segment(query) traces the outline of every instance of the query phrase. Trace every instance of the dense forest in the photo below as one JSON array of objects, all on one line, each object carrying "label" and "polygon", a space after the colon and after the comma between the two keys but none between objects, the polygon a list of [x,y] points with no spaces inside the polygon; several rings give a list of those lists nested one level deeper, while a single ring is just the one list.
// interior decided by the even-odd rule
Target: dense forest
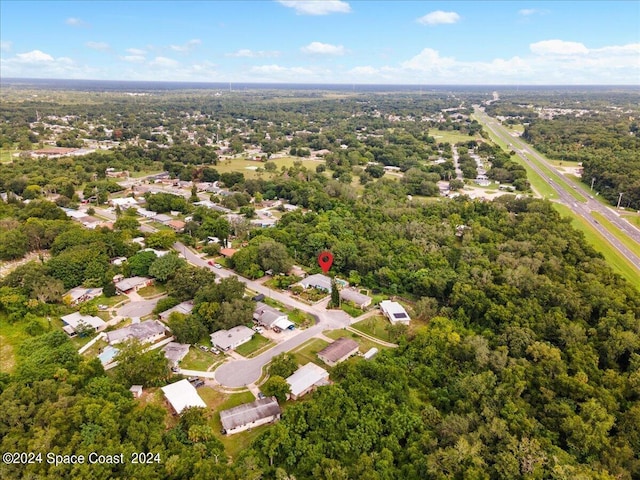
[{"label": "dense forest", "polygon": [[3,451],[52,451],[67,454],[145,451],[161,452],[162,462],[147,465],[81,466],[34,464],[24,467],[2,465],[4,477],[39,475],[43,478],[281,478],[632,478],[640,475],[640,341],[640,294],[612,272],[597,253],[545,202],[507,197],[491,204],[460,199],[431,203],[412,203],[390,182],[382,182],[349,203],[334,197],[331,208],[320,214],[287,213],[278,228],[263,231],[255,239],[268,235],[290,246],[303,263],[314,248],[331,247],[336,254],[336,268],[388,292],[404,293],[417,299],[414,312],[424,325],[411,331],[398,349],[381,354],[375,361],[344,364],[333,371],[335,385],[321,389],[308,400],[286,407],[282,419],[229,464],[218,441],[213,438],[206,415],[184,415],[176,427],[165,430],[163,410],[136,404],[116,378],[107,377],[98,363],[80,358],[62,333],[39,334],[21,348],[15,373],[2,378],[0,431]]}]

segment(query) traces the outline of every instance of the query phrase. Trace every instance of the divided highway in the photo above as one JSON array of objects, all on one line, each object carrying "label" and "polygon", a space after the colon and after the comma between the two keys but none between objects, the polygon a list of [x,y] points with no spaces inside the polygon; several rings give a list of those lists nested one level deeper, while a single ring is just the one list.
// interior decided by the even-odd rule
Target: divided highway
[{"label": "divided highway", "polygon": [[[581,186],[567,178],[550,164],[528,144],[518,137],[514,137],[499,121],[486,114],[477,104],[474,108],[474,116],[497,137],[508,145],[512,145],[514,150],[519,157],[558,193],[558,203],[564,204],[577,215],[583,218],[603,236],[606,240],[640,271],[640,257],[628,248],[613,235],[591,215],[591,211],[599,213],[624,234],[640,245],[640,231],[628,222],[621,218],[610,208],[601,204],[583,191]],[[560,184],[550,179],[539,166],[536,162],[541,163],[560,178]],[[569,193],[568,189],[574,189],[586,197],[586,202],[579,202]],[[532,161],[529,156],[537,161]]]}]

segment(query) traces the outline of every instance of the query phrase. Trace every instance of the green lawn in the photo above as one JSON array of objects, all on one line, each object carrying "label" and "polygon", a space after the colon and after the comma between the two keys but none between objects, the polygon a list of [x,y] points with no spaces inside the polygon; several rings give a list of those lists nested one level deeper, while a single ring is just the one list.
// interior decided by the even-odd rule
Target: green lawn
[{"label": "green lawn", "polygon": [[634,285],[640,285],[640,273],[603,238],[598,231],[593,228],[587,221],[579,217],[576,217],[570,209],[564,205],[554,204],[554,208],[561,213],[561,215],[570,217],[573,226],[584,233],[586,239],[593,247],[604,255],[605,259],[615,272],[620,274]]},{"label": "green lawn", "polygon": [[154,284],[142,288],[137,291],[139,295],[145,298],[149,298],[163,293],[166,291],[166,287],[161,284]]},{"label": "green lawn", "polygon": [[12,323],[8,322],[7,315],[0,312],[0,372],[11,373],[15,366],[15,357],[16,351],[20,344],[25,340],[32,337],[24,331],[24,324],[20,322],[16,322]]},{"label": "green lawn", "polygon": [[[265,164],[259,161],[248,160],[245,158],[234,158],[232,159],[222,159],[215,167],[220,173],[237,172],[243,173],[246,178],[263,178],[267,179],[273,176],[272,173],[264,171],[258,173],[257,168],[264,169]],[[303,166],[310,170],[315,171],[316,166],[325,162],[321,161],[292,157],[284,157],[268,160],[273,163],[278,167],[275,173],[280,174],[281,167],[289,168],[293,166],[295,161],[301,161]]]},{"label": "green lawn", "polygon": [[235,348],[235,352],[245,357],[250,358],[254,356],[269,345],[273,343],[268,339],[260,334],[256,333],[249,342],[243,344]]},{"label": "green lawn", "polygon": [[287,312],[288,314],[289,320],[296,324],[297,328],[306,328],[310,326],[314,325],[315,321],[313,317],[309,314],[298,309],[294,309]]},{"label": "green lawn", "polygon": [[310,362],[316,363],[318,365],[322,366],[325,364],[317,357],[317,353],[328,345],[329,343],[321,339],[311,339],[304,343],[299,349],[294,351],[293,353],[296,360],[299,365],[304,365]]},{"label": "green lawn", "polygon": [[[359,350],[362,354],[375,347],[379,349],[388,348],[381,345],[371,340],[361,336],[353,332],[347,330],[341,329],[330,331],[322,332],[327,336],[336,340],[344,337],[352,339],[356,341],[360,346]],[[382,340],[388,341],[388,338]]]},{"label": "green lawn", "polygon": [[353,328],[371,336],[378,338],[385,341],[389,341],[389,336],[386,328],[389,324],[388,319],[382,315],[375,315],[352,325]]},{"label": "green lawn", "polygon": [[359,308],[354,306],[352,303],[348,302],[342,301],[340,305],[341,309],[349,315],[354,318],[359,316],[363,314],[365,312]]},{"label": "green lawn", "polygon": [[189,350],[189,352],[180,363],[180,367],[184,369],[191,370],[206,371],[214,364],[223,362],[225,357],[221,354],[215,355],[212,353],[203,351],[199,348],[192,346]]}]

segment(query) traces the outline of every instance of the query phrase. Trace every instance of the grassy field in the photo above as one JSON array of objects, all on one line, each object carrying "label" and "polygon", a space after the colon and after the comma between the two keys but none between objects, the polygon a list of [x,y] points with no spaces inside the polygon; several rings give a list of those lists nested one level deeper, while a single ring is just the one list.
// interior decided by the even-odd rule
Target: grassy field
[{"label": "grassy field", "polygon": [[574,215],[569,208],[563,205],[553,204],[554,208],[566,217],[570,217],[572,225],[579,230],[583,232],[588,242],[598,251],[603,254],[608,264],[613,268],[615,272],[620,274],[634,285],[640,285],[640,273],[603,238],[598,231],[593,228],[587,221]]},{"label": "grassy field", "polygon": [[225,360],[223,355],[215,355],[212,353],[204,351],[196,347],[191,347],[189,352],[180,363],[180,367],[184,369],[191,370],[207,371],[211,366],[217,363],[221,363]]},{"label": "grassy field", "polygon": [[454,144],[463,142],[467,142],[471,140],[481,138],[478,136],[471,136],[454,131],[443,131],[436,129],[429,129],[429,136],[435,137],[436,143],[447,143]]},{"label": "grassy field", "polygon": [[322,332],[327,336],[336,340],[344,337],[349,338],[355,340],[359,344],[361,353],[365,353],[370,349],[374,347],[380,349],[389,347],[384,347],[377,343],[347,330],[339,329],[338,330],[328,331]]},{"label": "grassy field", "polygon": [[261,335],[256,333],[249,342],[243,344],[235,348],[235,352],[245,357],[250,358],[252,357],[262,349],[273,342]]},{"label": "grassy field", "polygon": [[306,342],[297,350],[293,352],[296,360],[299,365],[304,365],[310,362],[316,363],[318,365],[322,366],[325,364],[317,357],[317,353],[328,345],[329,343],[321,339],[311,339]]},{"label": "grassy field", "polygon": [[389,325],[389,321],[382,315],[375,315],[352,325],[353,328],[371,336],[378,338],[385,341],[389,341],[389,335],[385,328]]},{"label": "grassy field", "polygon": [[6,314],[0,312],[0,372],[11,373],[15,367],[15,358],[16,350],[23,341],[31,337],[25,332],[23,324],[19,322],[11,323],[8,320]]},{"label": "grassy field", "polygon": [[[259,172],[256,170],[259,168],[264,169],[265,164],[259,161],[248,160],[244,158],[235,158],[231,159],[221,159],[219,163],[214,167],[219,173],[239,172],[243,173],[246,178],[271,178],[271,173],[265,171]],[[316,166],[325,162],[323,161],[292,157],[284,157],[268,160],[277,166],[277,172],[279,173],[282,167],[288,168],[293,166],[295,161],[300,161],[304,167],[315,172]]]},{"label": "grassy field", "polygon": [[137,293],[144,298],[149,298],[164,293],[166,290],[166,286],[159,284],[153,284],[139,289]]},{"label": "grassy field", "polygon": [[0,149],[0,163],[9,163],[13,161],[13,154],[18,152],[18,150],[4,149]]}]

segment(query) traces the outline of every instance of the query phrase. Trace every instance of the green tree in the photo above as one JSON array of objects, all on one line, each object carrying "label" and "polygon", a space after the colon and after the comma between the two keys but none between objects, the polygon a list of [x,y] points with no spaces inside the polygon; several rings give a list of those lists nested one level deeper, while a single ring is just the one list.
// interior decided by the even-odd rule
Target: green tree
[{"label": "green tree", "polygon": [[290,386],[283,377],[275,375],[270,377],[261,387],[262,392],[267,396],[274,396],[280,402],[285,402],[290,391]]},{"label": "green tree", "polygon": [[128,259],[127,263],[127,267],[131,276],[148,276],[150,267],[158,258],[154,252],[150,251],[140,251]]},{"label": "green tree", "polygon": [[268,368],[270,376],[278,376],[284,378],[286,378],[293,374],[298,368],[298,364],[293,354],[287,352],[284,352],[272,358]]},{"label": "green tree", "polygon": [[169,317],[167,323],[178,342],[183,343],[194,344],[205,338],[208,332],[206,327],[204,325],[197,317],[190,315],[185,315],[178,312],[172,312]]},{"label": "green tree", "polygon": [[339,292],[335,278],[332,278],[331,283],[331,295],[330,302],[329,304],[331,308],[339,308],[340,304],[340,301]]},{"label": "green tree", "polygon": [[170,374],[168,361],[164,354],[160,349],[148,350],[146,345],[142,344],[136,339],[132,339],[118,345],[118,352],[114,360],[118,362],[118,366],[116,372],[116,378],[125,386],[129,386],[133,384],[139,384],[145,386],[156,386],[161,384],[166,381]]},{"label": "green tree", "polygon": [[155,259],[149,268],[148,273],[150,276],[161,282],[165,282],[174,276],[177,270],[187,265],[187,262],[183,259],[178,257],[178,255],[174,253],[169,253]]},{"label": "green tree", "polygon": [[165,250],[171,248],[177,239],[175,232],[168,230],[159,230],[148,235],[145,239],[145,243],[147,247],[157,249],[161,249]]}]

